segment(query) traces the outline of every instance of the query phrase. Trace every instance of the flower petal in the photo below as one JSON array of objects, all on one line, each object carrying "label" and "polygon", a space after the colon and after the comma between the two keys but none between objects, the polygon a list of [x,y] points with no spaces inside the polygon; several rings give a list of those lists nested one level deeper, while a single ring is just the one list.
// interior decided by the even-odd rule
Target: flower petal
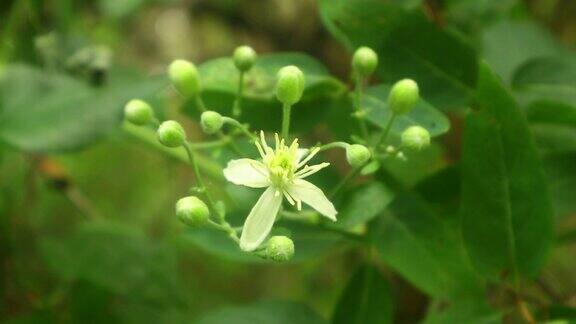
[{"label": "flower petal", "polygon": [[301,160],[306,156],[308,155],[309,151],[309,149],[299,148],[297,150],[295,164],[298,165]]},{"label": "flower petal", "polygon": [[262,243],[269,233],[275,220],[283,199],[283,195],[275,188],[269,186],[261,196],[252,209],[244,224],[239,244],[241,249],[245,251],[253,251]]},{"label": "flower petal", "polygon": [[238,185],[242,185],[254,188],[262,188],[270,185],[267,175],[268,173],[265,166],[259,161],[245,158],[245,159],[230,160],[227,166],[223,171],[225,178],[231,182]]},{"label": "flower petal", "polygon": [[307,204],[325,216],[334,221],[336,221],[336,216],[337,212],[332,204],[324,194],[321,189],[306,180],[300,179],[295,179],[292,185],[288,186],[287,190],[292,197],[297,200],[300,200]]}]

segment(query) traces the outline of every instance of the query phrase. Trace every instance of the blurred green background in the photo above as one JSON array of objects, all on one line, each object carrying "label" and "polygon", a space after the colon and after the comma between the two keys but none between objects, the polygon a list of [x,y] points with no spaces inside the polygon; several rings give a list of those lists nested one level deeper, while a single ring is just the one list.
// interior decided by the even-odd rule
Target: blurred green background
[{"label": "blurred green background", "polygon": [[[351,275],[374,251],[362,251],[330,234],[303,229],[298,232],[306,243],[294,263],[278,265],[240,256],[213,232],[189,234],[173,214],[174,202],[187,192],[194,179],[188,165],[148,145],[120,127],[122,102],[139,95],[149,98],[161,116],[185,120],[178,99],[168,90],[162,74],[171,60],[183,57],[199,64],[215,57],[229,56],[237,45],[250,44],[260,54],[285,51],[304,52],[322,62],[333,75],[349,85],[350,50],[323,25],[319,3],[312,0],[110,0],[81,1],[63,0],[3,0],[0,4],[0,73],[6,73],[0,84],[0,320],[11,323],[90,322],[141,323],[237,322],[218,309],[248,304],[280,317],[311,312],[322,318],[329,319]],[[562,50],[574,50],[576,43],[576,0],[438,0],[420,1],[383,0],[403,6],[416,6],[429,20],[461,37],[509,83],[516,68],[533,58]],[[542,275],[543,285],[568,304],[576,308],[576,252],[574,242],[576,226],[576,133],[572,114],[556,126],[534,123],[532,127],[546,161],[545,165],[556,203],[557,231],[563,242],[551,257]],[[447,175],[460,156],[462,114],[458,104],[446,104],[446,97],[429,99],[449,117],[453,127],[425,155],[407,164],[395,163],[386,166],[411,186],[442,168]],[[430,298],[396,273],[382,265],[381,270],[390,280],[395,302],[395,323],[413,323],[424,319],[430,306]],[[326,125],[339,118],[331,109],[305,126],[311,135],[309,140],[346,136]],[[256,199],[253,192],[234,189],[215,180],[213,184],[229,192],[237,205]],[[189,120],[185,125],[194,141],[204,139],[197,124]],[[206,153],[216,161],[226,161],[227,152]],[[335,157],[335,172],[343,175],[346,165]],[[278,306],[279,300],[306,304],[304,311],[294,304]],[[44,96],[50,86],[61,96]],[[262,317],[261,323],[273,323],[274,317]],[[107,92],[80,94],[103,87]],[[451,205],[439,196],[437,204]],[[61,78],[62,73],[80,83]],[[219,319],[210,319],[216,311]],[[62,109],[50,114],[54,107]]]}]

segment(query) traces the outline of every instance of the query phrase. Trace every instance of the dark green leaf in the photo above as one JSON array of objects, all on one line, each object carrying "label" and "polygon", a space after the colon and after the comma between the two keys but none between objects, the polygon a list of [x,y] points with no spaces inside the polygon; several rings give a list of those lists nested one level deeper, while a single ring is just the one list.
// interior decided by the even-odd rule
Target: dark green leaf
[{"label": "dark green leaf", "polygon": [[354,275],[347,285],[345,290],[339,300],[332,318],[332,323],[353,324],[358,324],[369,323],[373,324],[392,323],[393,315],[393,302],[391,292],[386,278],[379,273],[378,269],[370,265],[363,265]]},{"label": "dark green leaf", "polygon": [[406,193],[398,195],[390,206],[390,212],[380,216],[372,226],[370,236],[383,260],[419,289],[432,296],[439,297],[470,295],[478,295],[482,290],[481,284],[467,258],[459,233],[449,220],[439,216],[418,196]]},{"label": "dark green leaf", "polygon": [[482,324],[497,324],[502,322],[502,315],[490,308],[485,299],[463,299],[461,300],[454,300],[450,302],[433,302],[434,307],[432,307],[423,324],[434,324],[457,323]]},{"label": "dark green leaf", "polygon": [[231,323],[238,324],[315,324],[326,323],[323,319],[308,307],[301,304],[290,302],[261,302],[245,306],[231,306],[222,308],[204,315],[198,320],[197,324],[227,324]]},{"label": "dark green leaf", "polygon": [[557,217],[564,217],[576,214],[576,190],[576,162],[576,151],[566,154],[551,155],[546,157],[543,161],[544,168],[546,172],[547,178],[554,203],[554,210]]},{"label": "dark green leaf", "polygon": [[[417,125],[424,127],[430,132],[431,136],[437,136],[446,133],[450,127],[450,123],[447,117],[424,100],[420,100],[418,104],[408,114],[397,117],[391,129],[391,132],[398,135],[410,126]],[[374,124],[382,128],[384,128],[390,116],[390,111],[388,108],[387,99],[391,87],[384,85],[367,88],[365,94],[362,98],[362,106],[367,112],[367,119]]]},{"label": "dark green leaf", "polygon": [[552,208],[543,172],[533,140],[525,120],[513,99],[487,66],[483,63],[480,74],[478,93],[478,104],[481,111],[470,115],[466,122],[462,168],[462,231],[468,252],[479,273],[494,279],[504,276],[513,277],[520,275],[532,276],[538,272],[548,253],[552,240]]},{"label": "dark green leaf", "polygon": [[450,108],[458,108],[466,105],[472,94],[475,87],[477,71],[477,58],[472,48],[461,39],[448,31],[441,29],[427,19],[419,10],[408,10],[396,2],[387,2],[376,0],[322,0],[320,6],[323,22],[333,34],[351,50],[361,46],[369,46],[376,50],[380,59],[378,73],[384,82],[394,82],[403,78],[411,78],[417,81],[422,90],[423,97],[441,109]]},{"label": "dark green leaf", "polygon": [[159,91],[165,83],[163,79],[151,78],[143,81],[133,78],[126,77],[126,73],[119,73],[117,78],[112,76],[109,84],[101,88],[92,88],[78,81],[62,75],[45,73],[27,66],[15,65],[4,70],[0,82],[0,139],[20,149],[30,151],[59,151],[77,149],[93,142],[118,127],[122,119],[123,106],[130,99],[138,97],[149,97]]}]

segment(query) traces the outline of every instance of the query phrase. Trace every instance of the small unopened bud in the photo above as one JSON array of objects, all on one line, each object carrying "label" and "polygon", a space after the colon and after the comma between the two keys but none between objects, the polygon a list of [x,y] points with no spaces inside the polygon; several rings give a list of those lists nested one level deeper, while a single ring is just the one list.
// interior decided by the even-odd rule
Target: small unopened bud
[{"label": "small unopened bud", "polygon": [[279,101],[287,105],[292,105],[296,103],[301,99],[304,89],[305,80],[303,72],[295,66],[286,66],[279,70],[278,75],[278,79],[276,89],[276,95]]},{"label": "small unopened bud", "polygon": [[213,134],[217,132],[221,129],[223,124],[223,120],[222,116],[218,113],[214,111],[206,111],[202,113],[201,118],[201,126],[203,130],[206,134]]},{"label": "small unopened bud", "polygon": [[402,146],[410,150],[417,151],[429,146],[430,144],[430,133],[425,128],[418,126],[412,126],[403,131],[401,135]]},{"label": "small unopened bud", "polygon": [[185,141],[186,134],[182,126],[178,122],[171,120],[162,123],[159,127],[157,131],[157,135],[160,142],[164,145],[168,147],[177,147],[183,145]]},{"label": "small unopened bud", "polygon": [[250,70],[255,63],[257,58],[257,54],[251,47],[247,46],[240,46],[235,49],[233,56],[234,65],[235,65],[237,69],[243,72]]},{"label": "small unopened bud", "polygon": [[346,158],[349,164],[354,167],[358,167],[362,165],[370,159],[371,154],[368,148],[363,145],[357,144],[353,144],[346,147]]},{"label": "small unopened bud", "polygon": [[410,79],[403,79],[394,84],[390,92],[388,99],[388,106],[394,113],[399,114],[406,114],[418,103],[419,99],[419,90],[418,86],[416,82]]},{"label": "small unopened bud", "polygon": [[185,224],[192,227],[199,227],[206,224],[208,222],[209,214],[209,210],[207,206],[203,201],[198,198],[194,196],[188,196],[181,199],[177,201],[176,206],[176,214],[180,221]]},{"label": "small unopened bud", "polygon": [[289,238],[285,236],[272,236],[268,241],[266,247],[266,257],[277,262],[284,262],[289,261],[293,257],[294,253],[294,245],[293,241]]},{"label": "small unopened bud", "polygon": [[129,122],[133,124],[142,126],[150,123],[154,118],[154,114],[153,110],[149,104],[142,100],[138,99],[133,99],[128,102],[125,107],[124,111],[125,119]]},{"label": "small unopened bud", "polygon": [[352,65],[355,72],[360,76],[368,76],[373,73],[376,68],[378,64],[378,57],[376,53],[372,49],[368,47],[359,47],[355,52],[352,59]]},{"label": "small unopened bud", "polygon": [[170,80],[174,86],[180,94],[187,98],[196,96],[200,93],[201,85],[199,73],[196,67],[193,63],[183,60],[175,60],[169,65],[168,72]]}]

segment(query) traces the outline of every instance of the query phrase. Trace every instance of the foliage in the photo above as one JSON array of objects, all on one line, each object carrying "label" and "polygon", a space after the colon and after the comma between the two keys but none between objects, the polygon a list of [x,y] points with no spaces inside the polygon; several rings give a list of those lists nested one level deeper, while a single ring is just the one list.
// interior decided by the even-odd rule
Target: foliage
[{"label": "foliage", "polygon": [[[0,6],[0,298],[0,320],[8,322],[265,323],[474,323],[576,321],[574,259],[576,172],[576,57],[573,44],[574,6],[569,0],[498,1],[340,0],[251,2],[238,0],[185,2],[99,0],[94,4],[12,0]],[[256,146],[261,129],[269,141],[275,131],[289,146],[293,138],[316,155],[309,165],[327,161],[331,166],[305,179],[323,191],[338,212],[333,223],[330,210],[313,202],[299,210],[281,201],[270,216],[273,227],[253,249],[242,248],[243,223],[264,190],[230,184],[229,161],[241,157],[261,163]],[[413,79],[419,87],[400,94],[420,98],[408,113],[397,112],[391,92],[402,79]],[[153,108],[140,127],[123,121],[123,108],[132,99],[143,99]],[[409,151],[402,135],[410,126],[420,126],[432,145]],[[167,119],[179,137],[169,148],[157,140],[158,125]],[[291,103],[278,101],[278,70],[292,65],[286,83]],[[190,57],[198,71],[167,71],[170,61]],[[270,170],[295,151],[287,147],[262,165]],[[239,66],[232,50],[245,42],[256,48],[243,47],[250,59]],[[174,203],[185,196],[190,203],[177,211],[192,227],[179,222]],[[367,62],[352,63],[356,49],[363,48]],[[195,83],[193,94],[182,92],[191,77]],[[270,189],[281,180],[268,173]],[[317,191],[303,195],[304,206]],[[202,221],[192,221],[200,207]]]}]

